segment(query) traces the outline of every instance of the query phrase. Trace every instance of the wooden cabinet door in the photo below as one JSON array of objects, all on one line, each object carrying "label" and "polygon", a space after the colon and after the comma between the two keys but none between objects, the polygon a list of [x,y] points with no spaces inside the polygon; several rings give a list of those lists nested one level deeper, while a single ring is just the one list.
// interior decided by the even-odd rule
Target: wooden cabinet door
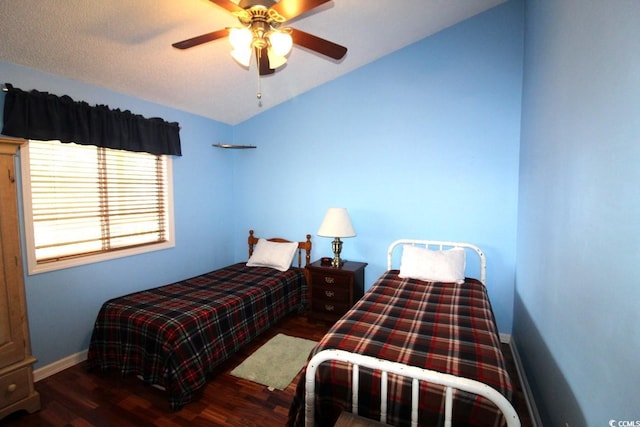
[{"label": "wooden cabinet door", "polygon": [[13,155],[0,153],[0,368],[24,359],[26,355],[26,332],[24,327],[26,320],[24,290],[22,276],[22,266],[20,257],[19,234],[16,199],[16,190]]}]

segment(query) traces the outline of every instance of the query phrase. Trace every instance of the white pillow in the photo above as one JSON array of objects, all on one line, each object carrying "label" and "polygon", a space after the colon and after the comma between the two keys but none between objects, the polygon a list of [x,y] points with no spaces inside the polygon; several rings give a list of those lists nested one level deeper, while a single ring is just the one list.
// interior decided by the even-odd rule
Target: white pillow
[{"label": "white pillow", "polygon": [[466,254],[464,248],[454,248],[446,250],[432,250],[411,245],[404,245],[401,259],[401,263],[399,277],[404,278],[412,278],[431,282],[464,283],[465,276]]},{"label": "white pillow", "polygon": [[246,265],[250,267],[268,267],[276,269],[280,271],[286,271],[290,268],[298,246],[298,242],[273,242],[260,238],[254,248],[253,252]]}]

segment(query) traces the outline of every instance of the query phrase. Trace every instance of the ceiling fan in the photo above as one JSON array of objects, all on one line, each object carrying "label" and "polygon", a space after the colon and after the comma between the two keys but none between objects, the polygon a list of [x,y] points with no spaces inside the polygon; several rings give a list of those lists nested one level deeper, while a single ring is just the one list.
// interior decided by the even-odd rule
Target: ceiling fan
[{"label": "ceiling fan", "polygon": [[237,62],[246,67],[250,65],[251,57],[255,52],[259,76],[273,74],[275,70],[285,64],[293,44],[306,48],[332,59],[339,60],[345,56],[347,48],[332,42],[297,29],[283,27],[283,24],[330,0],[240,0],[238,5],[229,0],[209,0],[235,15],[241,24],[241,28],[226,28],[171,44],[175,48],[186,49],[228,36],[233,47],[232,56]]}]

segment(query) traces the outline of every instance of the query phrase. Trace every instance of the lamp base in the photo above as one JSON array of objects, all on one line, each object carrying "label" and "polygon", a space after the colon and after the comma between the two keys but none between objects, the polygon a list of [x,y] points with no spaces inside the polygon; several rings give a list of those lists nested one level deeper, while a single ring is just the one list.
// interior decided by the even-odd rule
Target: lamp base
[{"label": "lamp base", "polygon": [[340,257],[340,255],[342,247],[342,243],[339,237],[335,237],[332,243],[332,249],[334,253],[334,257],[331,263],[332,267],[341,267],[344,263],[344,262]]},{"label": "lamp base", "polygon": [[332,258],[331,266],[336,268],[340,267],[345,264],[344,263],[345,261],[338,256],[334,256],[333,260]]}]

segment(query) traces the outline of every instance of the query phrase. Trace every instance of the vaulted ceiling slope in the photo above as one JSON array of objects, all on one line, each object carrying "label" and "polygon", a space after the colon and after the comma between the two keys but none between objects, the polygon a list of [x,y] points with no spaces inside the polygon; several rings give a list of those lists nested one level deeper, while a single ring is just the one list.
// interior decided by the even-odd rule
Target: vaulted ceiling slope
[{"label": "vaulted ceiling slope", "polygon": [[[286,65],[274,74],[260,79],[262,99],[257,102],[258,76],[254,64],[248,71],[231,59],[228,39],[218,40],[185,50],[173,49],[172,43],[217,30],[238,25],[238,20],[231,13],[208,0],[71,0],[1,0],[0,5],[0,61],[18,64],[207,117],[231,125],[239,123],[289,99],[452,25],[500,4],[503,0],[334,0],[321,5],[286,24],[347,47],[347,55],[339,63],[294,45]],[[46,87],[34,88],[20,87],[25,90],[35,89],[46,91]]]}]

